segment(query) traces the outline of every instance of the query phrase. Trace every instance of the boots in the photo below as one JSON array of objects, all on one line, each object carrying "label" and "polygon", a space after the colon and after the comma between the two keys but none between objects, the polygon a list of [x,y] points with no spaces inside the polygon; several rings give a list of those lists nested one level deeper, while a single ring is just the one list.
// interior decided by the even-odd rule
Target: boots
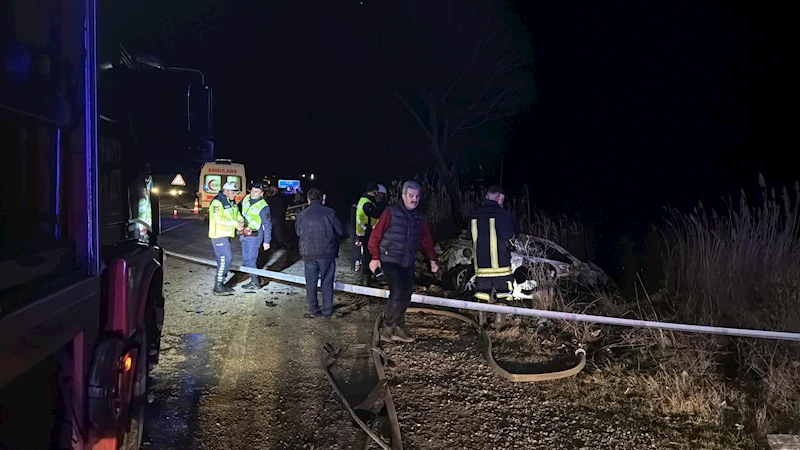
[{"label": "boots", "polygon": [[416,340],[408,334],[402,327],[396,326],[392,327],[388,327],[384,325],[381,328],[379,332],[379,338],[381,342],[401,342],[408,343],[413,342]]},{"label": "boots", "polygon": [[253,292],[258,290],[261,289],[260,280],[256,277],[251,279],[250,283],[247,284],[243,286],[242,287],[243,290]]},{"label": "boots", "polygon": [[496,313],[495,316],[493,324],[494,329],[498,330],[504,327],[506,322],[506,315],[508,314],[500,313]]},{"label": "boots", "polygon": [[379,334],[379,338],[381,342],[390,342],[392,341],[393,329],[392,327],[382,326],[380,329]]},{"label": "boots", "polygon": [[408,334],[403,327],[398,326],[394,328],[394,332],[392,336],[392,340],[400,342],[410,343],[416,340]]},{"label": "boots", "polygon": [[224,283],[220,281],[216,281],[213,289],[213,293],[214,295],[223,296],[233,295],[233,290],[225,285]]}]

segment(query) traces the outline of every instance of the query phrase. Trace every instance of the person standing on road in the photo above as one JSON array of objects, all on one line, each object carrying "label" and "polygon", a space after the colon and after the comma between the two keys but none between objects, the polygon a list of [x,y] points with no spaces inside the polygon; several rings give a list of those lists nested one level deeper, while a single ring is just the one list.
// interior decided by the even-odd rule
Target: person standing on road
[{"label": "person standing on road", "polygon": [[[299,252],[304,261],[307,298],[307,311],[303,317],[310,318],[321,316],[329,319],[333,316],[333,301],[335,266],[335,261],[339,251],[339,239],[343,233],[342,224],[336,216],[334,210],[322,204],[323,196],[322,192],[314,188],[308,191],[307,197],[309,206],[297,215],[295,229],[299,239]],[[317,296],[317,280],[320,280],[323,300],[321,312]]]},{"label": "person standing on road", "polygon": [[[257,268],[257,262],[260,246],[266,252],[270,247],[272,226],[270,215],[270,209],[263,197],[264,186],[258,182],[251,187],[250,195],[244,198],[241,203],[243,217],[245,224],[245,232],[240,235],[243,261],[245,267]],[[243,290],[252,291],[260,289],[261,285],[258,275],[251,274],[251,282],[243,286]]]},{"label": "person standing on road", "polygon": [[231,264],[232,255],[230,243],[230,239],[235,236],[236,232],[244,229],[244,222],[234,199],[239,190],[237,184],[229,182],[224,184],[222,190],[211,202],[209,208],[209,230],[208,235],[211,240],[217,260],[217,266],[213,294],[218,295],[233,295],[233,290],[224,284]]},{"label": "person standing on road", "polygon": [[368,243],[372,230],[383,212],[383,208],[379,207],[386,193],[386,187],[373,183],[368,183],[366,192],[362,195],[356,207],[355,226],[355,244],[358,248],[361,258],[360,277],[362,284],[369,286],[372,284],[372,273],[369,268],[369,263],[372,259],[369,249]]},{"label": "person standing on road", "polygon": [[415,341],[405,330],[405,313],[411,299],[414,281],[414,268],[417,251],[421,248],[430,262],[432,273],[438,272],[434,242],[424,213],[418,209],[421,193],[421,186],[416,181],[406,181],[402,187],[402,201],[387,208],[383,213],[372,231],[369,242],[369,246],[372,257],[369,267],[372,272],[376,272],[380,267],[388,278],[390,292],[380,333],[380,339],[387,342],[391,341],[410,342]]},{"label": "person standing on road", "polygon": [[[514,236],[515,232],[514,222],[511,213],[502,208],[505,197],[503,190],[497,186],[491,186],[487,191],[485,199],[471,219],[470,224],[470,234],[472,239],[476,273],[476,292],[475,297],[480,300],[494,303],[498,299],[507,300],[512,298],[513,286],[513,280],[509,242]],[[495,325],[502,325],[505,316],[498,313],[495,317]],[[482,322],[485,315],[481,315]]]},{"label": "person standing on road", "polygon": [[271,248],[275,250],[281,250],[286,246],[285,231],[285,224],[286,208],[281,196],[281,191],[275,185],[269,187],[269,194],[266,201],[270,209],[272,230]]}]

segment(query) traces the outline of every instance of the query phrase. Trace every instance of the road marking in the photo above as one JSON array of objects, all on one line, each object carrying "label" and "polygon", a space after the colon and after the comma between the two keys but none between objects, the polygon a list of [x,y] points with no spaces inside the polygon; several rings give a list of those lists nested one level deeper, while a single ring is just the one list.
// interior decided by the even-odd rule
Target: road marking
[{"label": "road marking", "polygon": [[179,209],[193,210],[193,205],[192,207],[184,206],[188,203],[182,203],[180,204],[176,204],[168,206],[160,206],[160,210],[168,209],[181,208]]},{"label": "road marking", "polygon": [[161,234],[163,234],[175,229],[186,225],[192,222],[194,220],[188,219],[187,218],[185,222],[161,231]]}]

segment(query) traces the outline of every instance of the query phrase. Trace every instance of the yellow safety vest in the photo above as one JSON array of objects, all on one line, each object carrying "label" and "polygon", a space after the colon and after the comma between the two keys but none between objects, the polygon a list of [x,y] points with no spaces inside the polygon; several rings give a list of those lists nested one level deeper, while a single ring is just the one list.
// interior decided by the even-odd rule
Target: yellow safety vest
[{"label": "yellow safety vest", "polygon": [[224,199],[228,204],[227,209],[219,197],[212,200],[209,209],[209,238],[213,238],[234,237],[236,233],[236,227],[242,218],[235,203]]},{"label": "yellow safety vest", "polygon": [[[137,218],[144,222],[148,225],[152,227],[152,211],[149,193],[139,200],[137,209],[138,213]],[[148,232],[146,227],[140,223],[138,226],[140,238],[146,236]]]},{"label": "yellow safety vest", "polygon": [[367,229],[373,229],[379,220],[377,219],[369,217],[364,211],[364,206],[368,203],[375,203],[367,197],[362,197],[358,203],[356,211],[356,236],[365,236]]},{"label": "yellow safety vest", "polygon": [[242,202],[242,214],[246,221],[246,225],[253,230],[257,230],[261,228],[262,223],[260,213],[267,205],[266,201],[263,198],[253,201],[249,195]]}]

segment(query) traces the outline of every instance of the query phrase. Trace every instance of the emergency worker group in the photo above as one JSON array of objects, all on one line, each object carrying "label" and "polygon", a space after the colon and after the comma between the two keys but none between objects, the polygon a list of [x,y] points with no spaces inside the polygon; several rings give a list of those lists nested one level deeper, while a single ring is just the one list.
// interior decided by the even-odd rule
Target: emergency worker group
[{"label": "emergency worker group", "polygon": [[[402,186],[399,201],[387,206],[387,189],[382,184],[370,183],[355,206],[353,262],[362,285],[372,286],[387,282],[390,291],[380,331],[380,339],[385,342],[414,342],[413,338],[406,328],[405,315],[413,292],[416,256],[420,250],[428,260],[433,274],[439,270],[433,239],[424,210],[420,207],[422,188],[416,181],[406,181]],[[238,206],[234,199],[240,188],[234,183],[227,183],[211,203],[209,211],[209,235],[218,261],[213,291],[217,295],[233,295],[233,290],[225,285],[232,258],[230,240],[238,234],[241,241],[244,266],[256,268],[259,249],[268,250],[276,231],[268,200],[263,198],[264,186],[256,183]],[[308,207],[297,215],[295,230],[299,238],[299,252],[305,264],[307,303],[306,318],[335,318],[334,289],[335,260],[339,253],[339,242],[344,233],[333,209],[324,205],[326,196],[317,189],[310,189],[307,195]],[[492,186],[487,191],[484,200],[469,221],[468,230],[473,246],[475,273],[476,301],[493,302],[511,299],[513,290],[513,276],[511,268],[510,240],[519,233],[510,212],[503,208],[505,194],[500,187]],[[250,282],[242,287],[246,292],[261,289],[258,276],[252,274]],[[317,282],[322,290],[322,307],[317,300]],[[495,324],[502,325],[503,315],[495,315]]]},{"label": "emergency worker group", "polygon": [[[242,247],[242,257],[245,267],[255,268],[260,248],[266,251],[270,248],[273,226],[268,202],[263,198],[264,186],[258,183],[253,185],[249,194],[237,205],[235,198],[239,190],[237,183],[229,183],[223,185],[222,191],[211,201],[209,208],[209,237],[213,246],[217,262],[213,291],[214,295],[233,295],[233,290],[225,284],[232,260],[232,254],[230,241],[238,232]],[[259,277],[251,274],[251,281],[242,287],[245,291],[254,291],[261,288]]]}]

